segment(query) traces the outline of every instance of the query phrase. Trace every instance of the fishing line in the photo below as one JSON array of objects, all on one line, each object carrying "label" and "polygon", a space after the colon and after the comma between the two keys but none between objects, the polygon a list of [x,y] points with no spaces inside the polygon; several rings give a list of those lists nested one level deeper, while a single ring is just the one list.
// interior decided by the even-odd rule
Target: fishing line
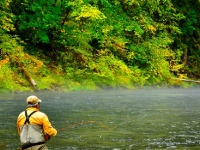
[{"label": "fishing line", "polygon": [[93,123],[98,125],[106,129],[111,131],[116,128],[116,126],[113,128],[111,128],[98,121],[90,120],[92,121],[85,121],[70,125],[69,125],[57,130],[58,132],[69,129],[70,128],[75,127],[79,125],[88,124]]}]

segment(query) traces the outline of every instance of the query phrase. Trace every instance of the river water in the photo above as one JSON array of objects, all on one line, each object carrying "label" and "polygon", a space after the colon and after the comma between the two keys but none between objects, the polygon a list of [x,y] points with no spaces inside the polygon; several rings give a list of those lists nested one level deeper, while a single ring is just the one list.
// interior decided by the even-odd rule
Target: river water
[{"label": "river water", "polygon": [[47,114],[53,126],[59,130],[57,137],[52,137],[50,141],[47,144],[49,150],[141,150],[162,149],[195,150],[200,149],[200,112],[199,108],[200,104],[200,88],[195,88],[183,89],[179,88],[163,89],[151,89],[128,90],[106,90],[98,91],[76,92],[65,93],[43,92],[19,94],[0,94],[0,149],[5,150],[16,150],[19,146],[19,139],[16,127],[16,121],[18,114],[26,108],[26,98],[30,95],[35,95],[42,99],[41,111]]}]

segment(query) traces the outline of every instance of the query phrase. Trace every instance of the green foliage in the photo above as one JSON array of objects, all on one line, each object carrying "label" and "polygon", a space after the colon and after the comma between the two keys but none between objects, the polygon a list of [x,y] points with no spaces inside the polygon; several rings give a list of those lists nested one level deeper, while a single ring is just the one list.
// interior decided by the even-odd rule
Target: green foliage
[{"label": "green foliage", "polygon": [[132,85],[140,85],[141,83],[140,78],[140,70],[135,68],[134,69],[128,68],[124,62],[115,58],[113,54],[107,54],[107,51],[98,51],[98,56],[95,61],[91,61],[87,63],[87,68],[83,70],[79,70],[74,73],[75,78],[79,83],[80,81],[89,79],[89,80],[94,82],[90,82],[99,87],[126,87],[133,88]]},{"label": "green foliage", "polygon": [[198,13],[194,10],[190,10],[192,11],[188,11],[185,16],[186,17],[185,19],[185,23],[183,23],[182,28],[183,35],[190,34],[188,35],[193,35],[193,34],[196,29],[195,30],[195,25],[199,22],[197,21],[198,17]]},{"label": "green foliage", "polygon": [[[115,0],[111,1],[105,0],[70,0],[66,1],[52,0],[37,0],[33,1],[21,0],[2,0],[0,3],[0,36],[1,62],[8,58],[10,61],[1,66],[7,73],[14,74],[2,84],[8,89],[15,89],[13,85],[21,85],[26,89],[31,89],[29,84],[20,70],[23,67],[36,82],[39,89],[47,89],[60,90],[60,88],[71,90],[98,89],[99,87],[128,88],[132,88],[135,86],[169,84],[175,84],[169,79],[175,76],[184,78],[191,77],[200,77],[199,68],[200,57],[199,44],[200,40],[199,19],[199,10],[196,6],[200,6],[199,1],[185,0],[181,3],[173,0],[151,0],[147,1],[139,0]],[[7,87],[6,82],[10,83]]]},{"label": "green foliage", "polygon": [[182,36],[176,36],[174,43],[172,48],[177,49],[182,52],[182,56],[180,62],[182,62],[183,66],[181,70],[180,69],[179,74],[185,74],[189,77],[198,79],[200,77],[199,70],[199,64],[200,64],[199,60],[200,48],[199,44],[200,40],[200,32],[199,25],[200,15],[199,11],[200,3],[199,1],[185,0],[181,2],[183,3],[177,3],[179,2],[173,0],[172,2],[177,9],[181,13],[185,16],[179,23],[180,28],[182,32]]},{"label": "green foliage", "polygon": [[[59,28],[60,22],[60,17],[61,13],[59,1],[57,4],[56,2],[52,0],[48,1],[42,0],[43,1],[39,0],[37,1],[32,2],[28,1],[24,1],[24,2],[20,4],[22,8],[21,8],[22,13],[19,15],[18,15],[17,19],[20,23],[18,24],[18,28],[20,32],[20,34],[23,34],[23,32],[26,32],[25,38],[36,44],[37,43],[49,43],[51,39],[50,38],[51,31],[55,30],[53,29],[55,28]],[[16,0],[16,3],[20,3],[20,2]]]},{"label": "green foliage", "polygon": [[7,65],[2,67],[1,66],[0,73],[0,91],[3,90],[9,90],[7,89],[12,90],[14,89],[14,85],[12,79],[12,72],[8,66]]}]

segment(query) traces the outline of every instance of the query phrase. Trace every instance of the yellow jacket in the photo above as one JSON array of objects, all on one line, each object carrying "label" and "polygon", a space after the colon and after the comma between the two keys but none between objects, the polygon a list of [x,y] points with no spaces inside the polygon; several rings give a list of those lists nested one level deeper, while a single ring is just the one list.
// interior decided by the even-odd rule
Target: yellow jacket
[{"label": "yellow jacket", "polygon": [[[37,108],[33,107],[30,107],[26,109],[27,111],[28,116],[31,112],[36,111],[38,112],[35,113],[29,118],[30,124],[42,125],[43,127],[44,133],[49,135],[50,136],[56,136],[57,134],[57,130],[54,128],[52,126],[48,118],[45,113],[40,112]],[[23,113],[20,113],[17,119],[17,124],[18,132],[20,135],[20,127],[23,126],[26,119],[25,115],[25,111],[21,112]]]}]

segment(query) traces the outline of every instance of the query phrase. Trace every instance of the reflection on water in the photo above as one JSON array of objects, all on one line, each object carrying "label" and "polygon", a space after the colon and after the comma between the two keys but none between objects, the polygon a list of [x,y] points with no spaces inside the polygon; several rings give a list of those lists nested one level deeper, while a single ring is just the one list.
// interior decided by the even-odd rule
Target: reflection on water
[{"label": "reflection on water", "polygon": [[[200,142],[200,116],[199,108],[200,100],[199,89],[147,89],[143,90],[136,90],[132,91],[128,90],[85,92],[57,93],[34,93],[43,100],[41,111],[45,112],[54,126],[59,130],[57,137],[53,137],[47,144],[49,149],[56,150],[102,150],[113,150],[164,149],[198,149]],[[19,138],[17,134],[16,123],[16,119],[19,113],[26,107],[25,100],[29,94],[7,95],[1,94],[0,103],[0,149],[16,150],[19,145]]]}]

